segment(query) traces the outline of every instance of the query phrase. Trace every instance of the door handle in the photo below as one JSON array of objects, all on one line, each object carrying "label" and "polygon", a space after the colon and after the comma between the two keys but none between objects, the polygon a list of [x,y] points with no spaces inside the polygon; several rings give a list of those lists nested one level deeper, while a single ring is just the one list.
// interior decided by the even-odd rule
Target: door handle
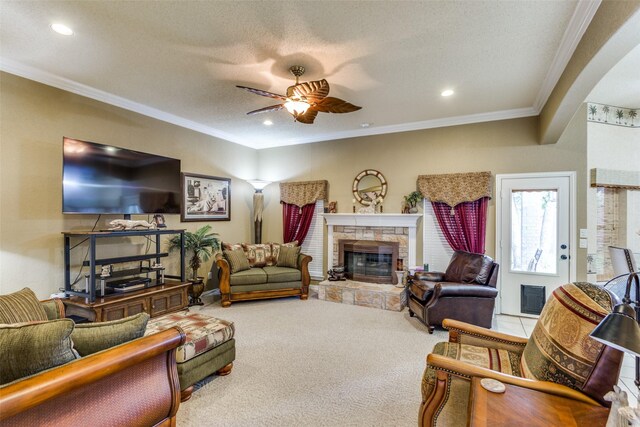
[{"label": "door handle", "polygon": [[566,255],[562,255],[559,257],[563,260],[569,259],[568,258],[568,256]]}]

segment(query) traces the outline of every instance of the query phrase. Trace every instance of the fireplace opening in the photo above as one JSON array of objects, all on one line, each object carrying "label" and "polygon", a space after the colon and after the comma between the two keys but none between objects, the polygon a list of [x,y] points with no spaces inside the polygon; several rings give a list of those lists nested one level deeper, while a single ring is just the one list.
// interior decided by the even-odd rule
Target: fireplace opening
[{"label": "fireplace opening", "polygon": [[340,262],[345,268],[345,274],[347,278],[358,281],[377,283],[390,283],[394,284],[398,281],[393,273],[398,257],[399,242],[393,242],[371,241],[365,240],[339,240],[339,256]]}]

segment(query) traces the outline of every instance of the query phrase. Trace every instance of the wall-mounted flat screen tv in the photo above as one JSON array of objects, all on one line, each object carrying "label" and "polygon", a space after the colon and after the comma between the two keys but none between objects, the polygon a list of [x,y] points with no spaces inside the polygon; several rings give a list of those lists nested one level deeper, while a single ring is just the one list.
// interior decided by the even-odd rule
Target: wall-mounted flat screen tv
[{"label": "wall-mounted flat screen tv", "polygon": [[131,214],[180,213],[180,160],[127,149],[63,137],[63,213],[86,214]]}]

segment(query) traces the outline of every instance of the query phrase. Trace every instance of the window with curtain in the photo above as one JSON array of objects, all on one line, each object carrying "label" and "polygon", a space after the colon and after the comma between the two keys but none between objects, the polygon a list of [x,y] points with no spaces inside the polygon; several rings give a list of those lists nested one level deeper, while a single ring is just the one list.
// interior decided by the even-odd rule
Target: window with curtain
[{"label": "window with curtain", "polygon": [[485,249],[487,205],[491,195],[491,172],[472,172],[468,173],[442,174],[436,175],[422,175],[418,177],[417,185],[424,198],[431,202],[431,207],[440,229],[449,246],[454,250],[462,250],[475,253],[484,254]]},{"label": "window with curtain", "polygon": [[453,254],[453,250],[448,243],[439,225],[431,204],[428,200],[423,200],[423,263],[429,264],[430,271],[445,271]]}]

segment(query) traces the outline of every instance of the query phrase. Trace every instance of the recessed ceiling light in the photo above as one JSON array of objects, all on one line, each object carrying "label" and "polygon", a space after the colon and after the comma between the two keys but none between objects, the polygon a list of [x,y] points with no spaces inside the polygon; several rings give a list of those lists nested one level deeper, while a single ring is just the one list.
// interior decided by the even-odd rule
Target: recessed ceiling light
[{"label": "recessed ceiling light", "polygon": [[265,120],[263,123],[264,125],[269,126],[273,125],[273,122],[270,120]]},{"label": "recessed ceiling light", "polygon": [[454,91],[450,89],[448,89],[441,92],[441,96],[446,97],[450,96],[454,94]]},{"label": "recessed ceiling light", "polygon": [[51,29],[59,34],[69,36],[74,34],[73,30],[70,28],[62,24],[58,23],[53,23],[55,24],[51,24]]},{"label": "recessed ceiling light", "polygon": [[361,126],[361,128],[367,128],[371,126],[371,123],[363,123],[359,126]]}]

